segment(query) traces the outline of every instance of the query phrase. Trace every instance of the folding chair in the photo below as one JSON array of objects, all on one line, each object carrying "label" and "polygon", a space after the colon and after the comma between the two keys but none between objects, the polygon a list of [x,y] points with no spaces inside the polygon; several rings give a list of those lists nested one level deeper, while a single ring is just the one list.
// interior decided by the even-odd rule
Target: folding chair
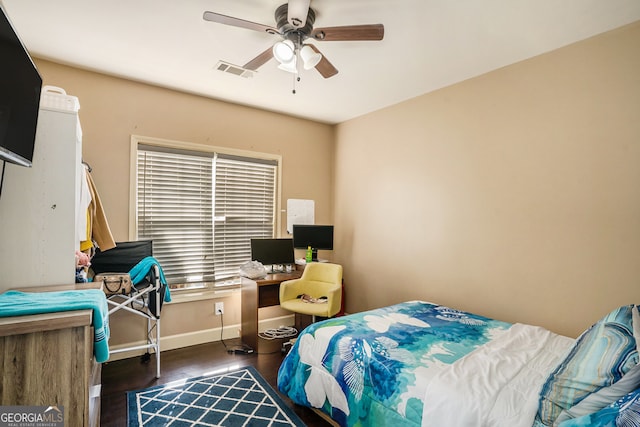
[{"label": "folding chair", "polygon": [[[109,307],[109,315],[119,310],[124,310],[147,319],[147,344],[113,350],[109,352],[114,353],[144,349],[148,350],[144,357],[149,357],[149,351],[154,350],[156,357],[156,378],[160,378],[160,315],[165,293],[165,287],[160,280],[160,276],[157,266],[153,266],[142,282],[133,285],[130,294],[118,294],[106,296]],[[91,261],[91,268],[96,275],[102,273],[127,273],[137,264],[145,258],[152,255],[152,240],[130,242],[116,242],[116,247],[103,252],[98,250]]]}]

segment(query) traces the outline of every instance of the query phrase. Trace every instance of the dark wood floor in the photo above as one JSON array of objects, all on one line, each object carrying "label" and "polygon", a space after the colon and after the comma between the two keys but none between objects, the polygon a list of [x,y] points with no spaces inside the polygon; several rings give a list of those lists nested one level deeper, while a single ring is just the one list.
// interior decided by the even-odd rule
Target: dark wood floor
[{"label": "dark wood floor", "polygon": [[[139,357],[111,362],[103,363],[102,370],[101,418],[101,426],[118,427],[126,426],[127,420],[126,392],[173,381],[198,376],[220,368],[254,366],[276,391],[277,372],[283,358],[279,351],[267,354],[257,354],[245,355],[228,354],[226,348],[221,341],[196,346],[161,352],[161,379],[155,379],[156,367],[155,358],[152,354],[150,362],[143,363]],[[280,395],[308,427],[325,427],[330,425],[310,409],[295,405],[288,399]],[[226,346],[232,346],[240,343],[233,340],[225,340]]]}]

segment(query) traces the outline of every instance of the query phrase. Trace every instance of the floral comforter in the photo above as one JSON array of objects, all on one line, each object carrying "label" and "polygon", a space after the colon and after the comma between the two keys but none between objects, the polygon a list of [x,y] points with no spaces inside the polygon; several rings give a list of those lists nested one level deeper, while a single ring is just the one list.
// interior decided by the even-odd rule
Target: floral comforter
[{"label": "floral comforter", "polygon": [[315,323],[304,330],[283,362],[278,373],[278,389],[297,404],[320,409],[343,426],[378,426],[382,425],[421,426],[425,391],[430,380],[446,367],[509,329],[511,324],[425,302],[413,301]]}]

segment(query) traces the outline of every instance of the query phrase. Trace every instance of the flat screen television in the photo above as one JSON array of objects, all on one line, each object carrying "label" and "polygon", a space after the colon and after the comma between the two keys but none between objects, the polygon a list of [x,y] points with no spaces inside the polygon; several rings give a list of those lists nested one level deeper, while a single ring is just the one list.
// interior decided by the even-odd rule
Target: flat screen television
[{"label": "flat screen television", "polygon": [[42,79],[30,56],[8,18],[4,10],[0,4],[0,159],[23,166],[30,167],[32,164],[41,90],[42,86]]},{"label": "flat screen television", "polygon": [[295,249],[306,249],[310,246],[312,249],[312,260],[317,262],[317,250],[333,250],[333,243],[334,229],[333,225],[297,225],[293,224],[293,244]]},{"label": "flat screen television", "polygon": [[294,264],[295,262],[293,243],[293,239],[251,239],[251,256],[252,260],[258,261],[266,266]]}]

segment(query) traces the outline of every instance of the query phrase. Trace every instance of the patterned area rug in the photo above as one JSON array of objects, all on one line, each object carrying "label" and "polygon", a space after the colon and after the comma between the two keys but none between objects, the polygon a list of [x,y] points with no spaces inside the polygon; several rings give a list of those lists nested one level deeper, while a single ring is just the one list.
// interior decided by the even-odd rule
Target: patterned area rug
[{"label": "patterned area rug", "polygon": [[246,367],[235,371],[188,379],[184,381],[178,381],[141,390],[128,392],[128,427],[171,426],[175,427],[194,426],[239,426],[264,427],[304,426],[304,424],[253,367]]}]

